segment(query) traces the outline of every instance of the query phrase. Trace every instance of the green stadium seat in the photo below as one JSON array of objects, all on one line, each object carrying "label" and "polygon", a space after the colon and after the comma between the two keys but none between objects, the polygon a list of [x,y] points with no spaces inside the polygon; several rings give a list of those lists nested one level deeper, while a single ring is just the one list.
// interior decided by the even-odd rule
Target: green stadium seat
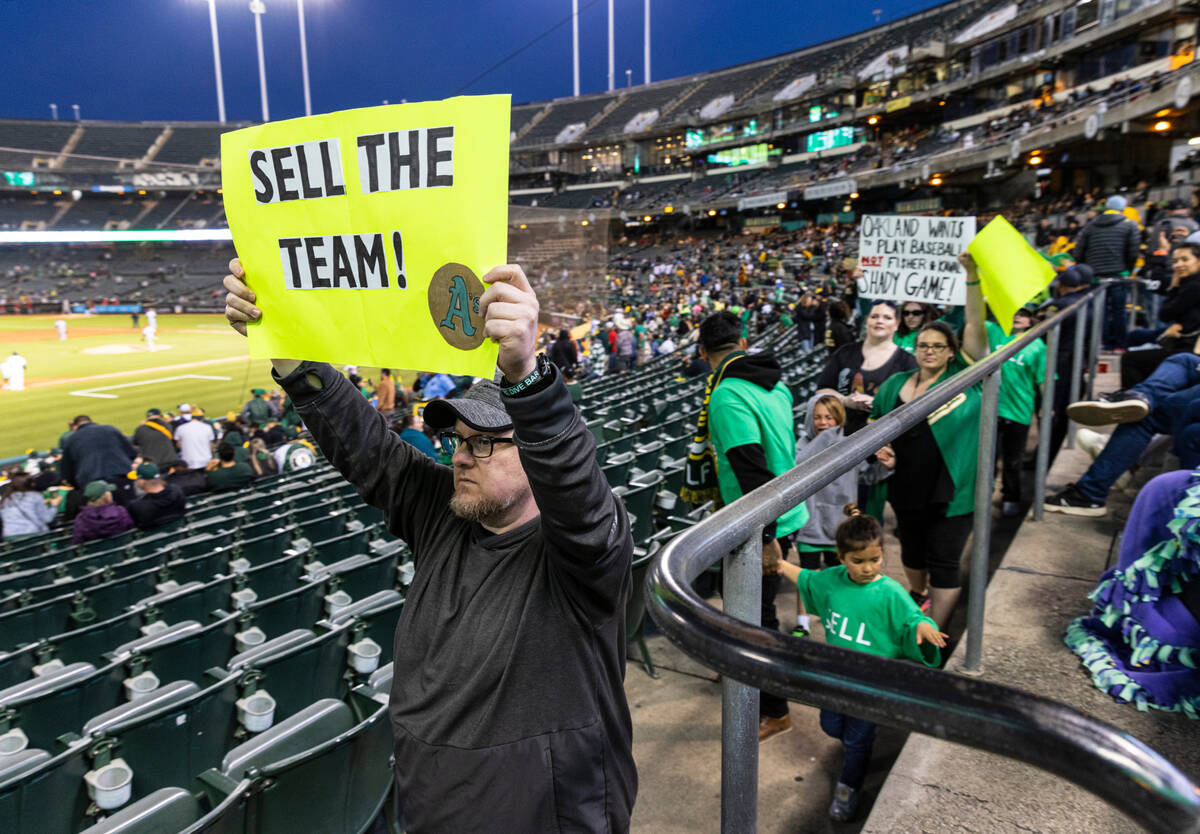
[{"label": "green stadium seat", "polygon": [[162,834],[181,831],[199,820],[203,815],[200,801],[187,791],[180,788],[171,787],[161,789],[125,807],[98,823],[86,829],[82,834]]},{"label": "green stadium seat", "polygon": [[632,566],[632,584],[630,598],[627,604],[625,619],[625,631],[628,642],[636,644],[644,670],[652,679],[659,677],[651,659],[644,637],[645,605],[645,578],[651,562],[660,550],[660,542],[654,541],[642,552],[635,554]]},{"label": "green stadium seat", "polygon": [[279,636],[289,631],[310,626],[324,615],[324,597],[331,592],[326,582],[311,582],[302,586],[267,599],[261,599],[244,612],[245,627],[258,627],[270,638]]},{"label": "green stadium seat", "polygon": [[255,823],[245,834],[290,834],[302,830],[334,834],[358,834],[367,828],[382,808],[394,780],[389,761],[392,739],[385,706],[370,700],[365,693],[361,698],[375,709],[356,724],[354,711],[343,702],[325,698],[312,704],[290,722],[285,721],[229,753],[222,765],[222,775],[232,783],[237,773],[255,769],[260,780],[270,780],[271,790],[252,790],[246,815]]},{"label": "green stadium seat", "polygon": [[635,452],[625,452],[614,456],[601,468],[603,473],[611,488],[623,486],[627,483],[629,471],[636,458]]}]

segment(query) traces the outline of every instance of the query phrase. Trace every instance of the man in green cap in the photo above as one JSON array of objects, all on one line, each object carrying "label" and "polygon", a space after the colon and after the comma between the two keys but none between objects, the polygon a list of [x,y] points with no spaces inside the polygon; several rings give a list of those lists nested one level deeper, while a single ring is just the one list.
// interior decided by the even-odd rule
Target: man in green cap
[{"label": "man in green cap", "polygon": [[243,407],[241,414],[243,421],[263,424],[271,417],[271,410],[266,391],[262,388],[251,389],[252,398]]},{"label": "man in green cap", "polygon": [[178,457],[172,430],[159,408],[151,408],[146,413],[146,420],[135,429],[133,436],[133,445],[143,460],[151,462],[161,467]]},{"label": "man in green cap", "polygon": [[135,485],[140,497],[129,502],[127,508],[131,517],[140,529],[150,529],[157,528],[184,518],[186,514],[186,500],[180,488],[161,479],[158,467],[152,463],[142,463],[135,470]]}]

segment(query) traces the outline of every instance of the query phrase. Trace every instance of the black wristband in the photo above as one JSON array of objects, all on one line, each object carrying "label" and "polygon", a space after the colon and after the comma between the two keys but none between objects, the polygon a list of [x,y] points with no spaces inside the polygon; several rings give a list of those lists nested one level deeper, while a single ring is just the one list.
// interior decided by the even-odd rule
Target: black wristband
[{"label": "black wristband", "polygon": [[529,375],[518,382],[512,383],[505,377],[501,377],[501,395],[508,397],[524,396],[541,390],[548,386],[553,378],[551,366],[545,354],[537,354],[535,368]]}]

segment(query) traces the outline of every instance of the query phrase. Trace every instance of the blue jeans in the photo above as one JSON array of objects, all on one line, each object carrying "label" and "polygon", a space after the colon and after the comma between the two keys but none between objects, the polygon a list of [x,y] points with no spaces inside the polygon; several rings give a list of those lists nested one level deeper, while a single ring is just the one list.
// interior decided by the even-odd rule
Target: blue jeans
[{"label": "blue jeans", "polygon": [[1108,285],[1105,301],[1105,317],[1102,328],[1102,338],[1103,346],[1108,349],[1124,348],[1126,343],[1127,331],[1126,305],[1128,292],[1127,279],[1120,279],[1116,282]]},{"label": "blue jeans", "polygon": [[835,712],[821,709],[819,718],[821,730],[828,735],[843,742],[844,760],[839,782],[857,790],[861,788],[864,782],[876,733],[876,723]]},{"label": "blue jeans", "polygon": [[1192,403],[1200,398],[1200,355],[1180,353],[1164,359],[1150,377],[1131,389],[1146,396],[1150,403],[1150,413],[1139,422],[1117,425],[1104,449],[1076,485],[1080,493],[1094,502],[1103,503],[1113,483],[1136,462],[1155,434],[1169,434],[1179,437],[1189,423],[1189,411]]}]

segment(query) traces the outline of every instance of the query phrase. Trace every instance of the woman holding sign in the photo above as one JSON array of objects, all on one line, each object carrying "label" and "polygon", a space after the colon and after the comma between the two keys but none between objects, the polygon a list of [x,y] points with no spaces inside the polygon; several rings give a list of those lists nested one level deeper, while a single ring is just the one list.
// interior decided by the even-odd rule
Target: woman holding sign
[{"label": "woman holding sign", "polygon": [[[926,420],[895,439],[891,445],[896,467],[888,483],[889,500],[897,517],[902,560],[912,595],[919,605],[930,600],[930,615],[942,628],[949,620],[961,591],[960,556],[972,528],[981,389],[977,384],[928,416]],[[926,392],[988,353],[984,303],[974,261],[967,252],[958,257],[967,272],[966,320],[962,348],[950,327],[941,321],[929,322],[918,331],[916,343],[916,370],[898,373],[883,382],[874,398],[871,419],[877,419]]]},{"label": "woman holding sign", "polygon": [[849,435],[866,425],[875,395],[882,383],[896,373],[917,368],[915,358],[894,343],[893,338],[898,326],[898,311],[896,302],[880,300],[871,304],[866,319],[866,338],[862,341],[844,345],[836,349],[827,361],[817,381],[817,387],[836,390],[841,397],[846,408],[845,433]]}]

